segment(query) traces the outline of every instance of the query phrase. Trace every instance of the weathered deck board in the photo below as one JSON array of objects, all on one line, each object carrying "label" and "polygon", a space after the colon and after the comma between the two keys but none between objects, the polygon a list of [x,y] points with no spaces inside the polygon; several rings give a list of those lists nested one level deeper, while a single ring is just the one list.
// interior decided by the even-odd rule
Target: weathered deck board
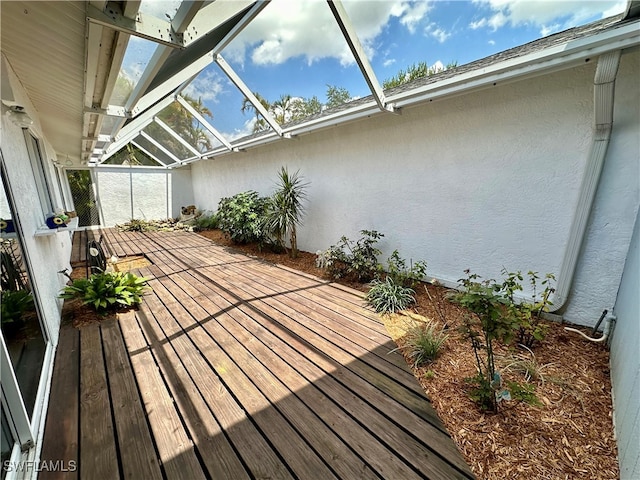
[{"label": "weathered deck board", "polygon": [[69,327],[61,329],[58,347],[64,354],[57,357],[52,379],[48,412],[45,427],[45,432],[54,432],[50,441],[45,441],[41,453],[41,458],[45,460],[59,461],[69,470],[74,471],[52,470],[40,471],[39,478],[47,480],[56,480],[60,479],[75,480],[78,476],[77,468],[67,468],[71,465],[78,466],[78,432],[79,410],[78,394],[80,356],[79,339],[79,332]]},{"label": "weathered deck board", "polygon": [[81,329],[78,355],[55,360],[58,379],[71,372],[70,362],[81,362],[75,377],[66,382],[65,398],[75,389],[81,400],[78,407],[59,412],[65,419],[46,427],[45,447],[58,440],[56,430],[75,421],[80,440],[68,446],[58,445],[53,453],[67,451],[65,458],[79,459],[81,479],[101,478],[326,479],[441,479],[474,478],[400,355],[388,355],[393,346],[380,319],[363,305],[362,293],[280,266],[275,266],[219,246],[198,235],[181,232],[119,232],[112,229],[100,231],[117,256],[144,254],[153,264],[138,273],[148,277],[153,290],[145,295],[140,310],[121,315],[117,321]]},{"label": "weathered deck board", "polygon": [[119,479],[119,470],[113,421],[111,413],[109,393],[105,368],[100,328],[96,325],[90,325],[82,329],[80,340],[80,437],[81,441],[80,450],[80,477],[86,478]]}]

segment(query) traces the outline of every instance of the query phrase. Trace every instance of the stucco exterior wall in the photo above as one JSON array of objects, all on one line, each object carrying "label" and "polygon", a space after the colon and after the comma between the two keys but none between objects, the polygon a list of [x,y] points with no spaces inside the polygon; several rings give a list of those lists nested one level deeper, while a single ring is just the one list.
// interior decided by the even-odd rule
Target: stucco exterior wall
[{"label": "stucco exterior wall", "polygon": [[[67,279],[57,271],[69,268],[71,245],[70,233],[63,231],[47,236],[34,237],[34,233],[45,224],[45,215],[38,200],[38,194],[30,163],[24,136],[21,128],[15,125],[3,113],[1,120],[1,149],[11,190],[14,192],[15,208],[22,227],[22,241],[28,257],[32,275],[31,279],[35,288],[48,334],[55,345],[57,341],[62,301],[57,297]],[[7,72],[15,100],[25,107],[28,114],[34,121],[29,130],[39,139],[52,193],[54,207],[64,208],[57,186],[53,164],[49,160],[55,158],[55,154],[43,136],[36,112],[11,68],[7,63]]]},{"label": "stucco exterior wall", "polygon": [[133,218],[151,220],[157,220],[180,216],[180,206],[193,203],[190,169],[184,168],[173,170],[163,170],[153,171],[137,169],[111,169],[107,168],[94,169],[93,175],[98,186],[101,215],[103,226],[109,226],[125,223]]},{"label": "stucco exterior wall", "polygon": [[635,228],[630,246],[614,311],[618,319],[611,340],[611,375],[614,392],[614,415],[621,475],[622,480],[640,479],[640,309],[640,213],[636,218]]},{"label": "stucco exterior wall", "polygon": [[[453,285],[467,267],[486,278],[499,278],[501,269],[558,273],[568,238],[571,221],[577,206],[579,189],[593,134],[593,84],[595,61],[580,67],[405,109],[400,116],[387,114],[192,165],[195,203],[202,209],[215,209],[220,198],[250,189],[269,195],[280,165],[299,171],[310,181],[307,215],[298,235],[299,247],[308,251],[324,250],[344,235],[356,239],[360,229],[374,229],[384,233],[383,259],[397,248],[403,257],[428,261],[428,274]],[[596,321],[601,310],[613,304],[620,278],[614,275],[580,283],[581,295],[588,296],[597,291],[602,293],[601,303],[576,310],[569,299],[567,320],[586,325]],[[624,184],[624,191],[636,193],[635,207],[637,211],[637,178],[632,177],[634,158],[633,145],[616,137],[611,149],[626,167],[625,173],[614,172],[616,185]],[[629,96],[633,78],[638,77],[638,64],[624,56],[618,95]],[[633,219],[617,216],[615,227],[629,240]],[[580,263],[583,271],[592,261],[584,255]],[[610,260],[624,263],[624,253],[614,255]],[[639,127],[637,119],[627,113],[628,121]],[[599,243],[591,248],[607,248]]]}]

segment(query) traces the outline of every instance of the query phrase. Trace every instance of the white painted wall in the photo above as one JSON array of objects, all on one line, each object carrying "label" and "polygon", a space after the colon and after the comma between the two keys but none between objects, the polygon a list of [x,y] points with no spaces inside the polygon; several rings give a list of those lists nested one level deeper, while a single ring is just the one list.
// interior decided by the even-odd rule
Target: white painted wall
[{"label": "white painted wall", "polygon": [[94,178],[98,186],[99,198],[98,202],[101,212],[103,226],[111,226],[124,223],[132,219],[159,220],[179,216],[181,206],[194,203],[191,182],[191,172],[188,167],[172,170],[157,170],[129,169],[101,167],[93,170]]},{"label": "white painted wall", "polygon": [[[593,96],[595,61],[580,67],[427,104],[404,110],[401,115],[383,115],[258,148],[192,164],[195,203],[202,209],[215,209],[220,198],[250,189],[269,195],[279,166],[300,170],[310,182],[308,212],[298,236],[300,248],[312,252],[336,243],[342,234],[355,239],[360,229],[375,229],[386,234],[382,244],[384,259],[396,247],[404,257],[428,261],[430,275],[455,284],[467,267],[485,277],[499,277],[501,269],[558,273],[578,199],[578,193],[593,134]],[[633,82],[640,74],[636,57],[623,56],[618,89],[617,120],[626,119],[614,136],[611,150],[624,172],[613,172],[615,186],[632,197],[624,202],[634,215],[638,205],[637,177],[632,175],[638,154],[628,136],[638,138],[639,120],[632,113],[635,88]],[[596,305],[577,309],[569,299],[567,321],[588,324],[596,321],[602,309],[614,303],[625,253],[616,252],[609,260],[620,264],[620,271],[580,281],[581,299],[597,292],[603,297]],[[621,243],[627,245],[635,216],[618,215],[615,220]],[[609,247],[596,235],[586,252]],[[583,256],[580,271],[590,268],[593,259]]]},{"label": "white painted wall", "polygon": [[[36,230],[44,225],[46,212],[41,208],[22,130],[11,122],[4,113],[4,106],[1,121],[1,148],[10,187],[14,193],[15,207],[22,226],[22,234],[23,246],[27,252],[32,274],[32,279],[48,332],[54,344],[57,343],[58,331],[62,301],[57,297],[67,278],[57,272],[69,267],[71,248],[70,233],[62,231],[49,236],[33,237]],[[29,129],[41,140],[42,154],[49,160],[56,158],[53,150],[43,137],[37,114],[15,74],[7,63],[6,70],[15,100],[23,106],[35,123]],[[64,208],[57,186],[53,164],[49,161],[45,163],[53,196],[53,206]]]},{"label": "white painted wall", "polygon": [[614,311],[618,319],[611,340],[611,375],[614,392],[614,417],[618,442],[618,453],[622,480],[640,479],[640,314],[640,211],[636,218],[635,228],[630,246]]}]

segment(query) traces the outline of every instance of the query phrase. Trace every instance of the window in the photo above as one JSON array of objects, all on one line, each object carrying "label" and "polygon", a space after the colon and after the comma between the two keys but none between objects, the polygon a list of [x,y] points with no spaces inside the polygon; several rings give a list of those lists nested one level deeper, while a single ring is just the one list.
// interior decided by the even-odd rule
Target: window
[{"label": "window", "polygon": [[41,206],[44,216],[54,211],[52,200],[51,190],[48,182],[43,158],[38,140],[26,128],[24,131],[25,139],[30,160]]}]

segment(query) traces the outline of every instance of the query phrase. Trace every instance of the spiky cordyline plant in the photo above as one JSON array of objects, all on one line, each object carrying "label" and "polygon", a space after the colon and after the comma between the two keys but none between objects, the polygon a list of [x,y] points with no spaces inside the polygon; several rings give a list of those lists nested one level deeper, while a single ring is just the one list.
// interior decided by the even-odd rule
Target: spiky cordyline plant
[{"label": "spiky cordyline plant", "polygon": [[293,258],[296,258],[298,253],[297,244],[297,226],[301,224],[304,213],[304,207],[303,203],[306,199],[306,189],[309,183],[303,181],[303,178],[298,171],[290,175],[287,168],[283,166],[278,174],[277,189],[271,198],[268,205],[266,216],[266,222],[267,228],[276,238],[277,243],[284,247],[284,238],[288,232],[291,250],[289,255]]}]

